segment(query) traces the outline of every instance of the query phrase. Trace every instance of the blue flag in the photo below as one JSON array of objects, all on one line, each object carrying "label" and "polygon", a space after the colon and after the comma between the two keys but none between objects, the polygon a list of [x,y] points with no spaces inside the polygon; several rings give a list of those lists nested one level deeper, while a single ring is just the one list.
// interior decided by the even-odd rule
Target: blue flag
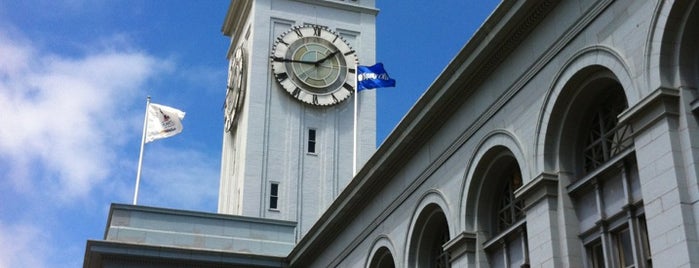
[{"label": "blue flag", "polygon": [[366,89],[372,89],[384,87],[395,87],[395,80],[390,78],[388,74],[385,70],[382,63],[378,63],[372,66],[357,66],[357,92]]}]

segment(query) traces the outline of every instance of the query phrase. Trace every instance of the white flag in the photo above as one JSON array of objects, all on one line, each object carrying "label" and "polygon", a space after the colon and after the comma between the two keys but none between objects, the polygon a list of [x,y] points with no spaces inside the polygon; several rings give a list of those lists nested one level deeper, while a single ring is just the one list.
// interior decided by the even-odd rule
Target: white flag
[{"label": "white flag", "polygon": [[184,117],[185,113],[177,109],[159,104],[150,103],[147,112],[147,120],[146,143],[159,139],[171,137],[182,132],[183,128],[181,121]]}]

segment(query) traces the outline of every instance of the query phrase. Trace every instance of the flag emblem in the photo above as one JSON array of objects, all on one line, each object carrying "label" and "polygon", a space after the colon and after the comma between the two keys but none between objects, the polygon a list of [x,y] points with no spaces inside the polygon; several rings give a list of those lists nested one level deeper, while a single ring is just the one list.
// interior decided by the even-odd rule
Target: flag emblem
[{"label": "flag emblem", "polygon": [[162,105],[151,103],[148,108],[147,115],[146,143],[159,139],[171,137],[182,132],[183,128],[181,121],[184,117],[185,113],[177,109]]},{"label": "flag emblem", "polygon": [[386,87],[395,87],[396,81],[390,77],[384,68],[382,63],[378,63],[372,66],[358,66],[357,79],[357,90],[360,91],[366,89],[372,89]]}]

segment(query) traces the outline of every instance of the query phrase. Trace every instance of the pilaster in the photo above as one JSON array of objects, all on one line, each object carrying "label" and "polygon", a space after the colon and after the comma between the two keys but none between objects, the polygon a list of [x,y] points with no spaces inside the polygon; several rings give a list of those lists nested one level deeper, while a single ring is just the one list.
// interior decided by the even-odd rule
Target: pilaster
[{"label": "pilaster", "polygon": [[638,103],[619,116],[620,124],[630,124],[634,132],[634,144],[638,163],[640,180],[651,251],[653,262],[659,264],[667,264],[671,263],[675,266],[685,266],[692,264],[692,255],[699,251],[696,245],[696,239],[695,224],[691,204],[687,202],[687,184],[685,176],[680,136],[678,131],[680,112],[680,95],[678,89],[658,88]]},{"label": "pilaster", "polygon": [[527,235],[529,254],[529,261],[530,267],[561,267],[560,254],[560,249],[558,235],[558,222],[556,217],[558,209],[557,203],[558,191],[558,180],[555,174],[543,172],[515,192],[515,196],[519,199],[523,199],[525,204]]}]

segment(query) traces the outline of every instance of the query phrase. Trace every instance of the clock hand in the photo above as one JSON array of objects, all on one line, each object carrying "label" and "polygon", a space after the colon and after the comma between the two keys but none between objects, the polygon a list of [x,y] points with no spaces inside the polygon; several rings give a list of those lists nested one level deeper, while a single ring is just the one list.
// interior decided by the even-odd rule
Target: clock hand
[{"label": "clock hand", "polygon": [[316,64],[316,61],[308,61],[298,60],[288,59],[280,57],[271,57],[273,61],[287,62],[298,63],[312,64]]},{"label": "clock hand", "polygon": [[317,65],[324,62],[326,60],[332,57],[340,51],[334,51],[323,58],[315,62],[316,66]]}]

